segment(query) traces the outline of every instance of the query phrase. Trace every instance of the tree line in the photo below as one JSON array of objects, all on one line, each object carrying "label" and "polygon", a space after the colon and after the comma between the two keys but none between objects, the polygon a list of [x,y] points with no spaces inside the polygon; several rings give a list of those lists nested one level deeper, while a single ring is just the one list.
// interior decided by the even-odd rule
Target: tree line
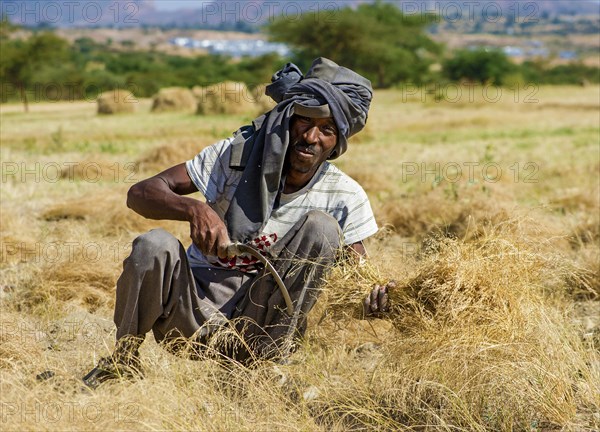
[{"label": "tree line", "polygon": [[161,88],[174,86],[191,87],[198,85],[205,86],[227,80],[239,81],[254,85],[267,81],[275,69],[279,67],[282,59],[275,55],[269,55],[258,58],[248,58],[235,62],[224,56],[211,55],[190,57],[176,56],[154,51],[121,50],[106,44],[98,43],[89,38],[79,38],[71,44],[50,31],[37,32],[26,39],[10,39],[10,31],[5,28],[0,32],[0,101],[22,100],[26,110],[29,100],[93,100],[102,92],[118,88],[130,89],[137,97],[151,97]]},{"label": "tree line", "polygon": [[288,61],[294,61],[305,71],[315,57],[325,56],[364,75],[371,80],[376,88],[387,88],[404,83],[419,85],[463,81],[509,85],[521,82],[541,84],[559,84],[600,83],[600,69],[577,63],[551,67],[543,61],[529,61],[517,66],[501,51],[484,49],[449,51],[429,37],[426,30],[436,19],[433,15],[406,16],[393,4],[378,2],[361,5],[355,9],[343,8],[335,13],[309,12],[291,21],[282,17],[267,24],[263,29],[272,40],[289,44],[294,51],[291,59],[273,55],[235,60],[224,56],[208,55],[189,57],[171,55],[155,51],[139,51],[118,49],[109,43],[98,43],[89,38],[82,38],[70,43],[50,31],[38,31],[25,40],[12,37],[17,28],[4,18],[0,24],[0,101],[22,100],[26,108],[30,98],[50,100],[95,98],[100,92],[117,88],[127,88],[139,97],[150,97],[161,88],[173,86],[191,87],[197,85],[205,86],[226,80],[244,82],[250,87],[269,81],[272,73]]}]

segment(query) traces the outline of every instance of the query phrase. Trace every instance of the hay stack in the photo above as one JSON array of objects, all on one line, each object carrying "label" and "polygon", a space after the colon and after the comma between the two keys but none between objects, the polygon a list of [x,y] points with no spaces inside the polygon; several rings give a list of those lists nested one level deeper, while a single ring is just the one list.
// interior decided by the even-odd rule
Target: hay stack
[{"label": "hay stack", "polygon": [[151,110],[153,112],[195,112],[197,108],[197,102],[193,92],[187,88],[179,87],[162,88],[153,98],[153,104]]},{"label": "hay stack", "polygon": [[198,101],[198,107],[196,113],[200,115],[227,114],[238,114],[253,113],[255,110],[254,100],[251,93],[244,83],[228,81],[226,81],[200,89],[196,87],[194,91]]},{"label": "hay stack", "polygon": [[258,115],[262,114],[271,110],[276,106],[276,102],[270,97],[265,94],[266,84],[260,84],[252,90],[252,94],[257,112]]},{"label": "hay stack", "polygon": [[99,95],[97,99],[98,107],[98,114],[106,114],[129,113],[135,112],[139,100],[130,91],[121,89],[110,90]]},{"label": "hay stack", "polygon": [[194,86],[191,91],[195,98],[196,98],[197,102],[201,100],[204,96],[205,92],[205,87],[198,86]]}]

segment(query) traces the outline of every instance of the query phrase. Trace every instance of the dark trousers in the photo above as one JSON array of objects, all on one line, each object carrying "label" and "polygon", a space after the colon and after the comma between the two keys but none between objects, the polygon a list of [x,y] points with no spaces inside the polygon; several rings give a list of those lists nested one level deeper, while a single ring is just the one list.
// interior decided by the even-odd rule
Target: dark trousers
[{"label": "dark trousers", "polygon": [[306,315],[314,305],[319,294],[322,277],[335,260],[341,241],[341,235],[337,221],[323,212],[310,211],[281,239],[272,248],[272,263],[284,281],[294,305],[297,320],[288,316],[282,294],[272,276],[266,271],[251,275],[239,271],[212,267],[190,267],[184,247],[175,237],[161,229],[153,230],[134,239],[131,255],[123,262],[123,272],[118,281],[114,320],[117,327],[117,340],[133,335],[142,339],[151,329],[157,341],[188,340],[199,341],[203,345],[208,343],[225,328],[233,325],[242,337],[236,344],[234,338],[224,338],[221,351],[228,356],[243,361],[255,356],[276,357],[289,351],[288,341],[303,334],[306,326]]}]

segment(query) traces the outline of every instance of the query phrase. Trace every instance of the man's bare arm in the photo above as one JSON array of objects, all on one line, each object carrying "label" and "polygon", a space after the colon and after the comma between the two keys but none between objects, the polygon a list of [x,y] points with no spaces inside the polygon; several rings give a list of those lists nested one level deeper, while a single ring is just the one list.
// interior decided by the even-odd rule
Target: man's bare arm
[{"label": "man's bare arm", "polygon": [[162,219],[190,221],[190,209],[197,205],[197,200],[181,195],[188,195],[198,190],[190,179],[184,164],[180,164],[149,178],[137,183],[130,188],[127,197],[127,206],[141,215],[150,219]]},{"label": "man's bare arm", "polygon": [[184,196],[198,191],[188,174],[184,163],[166,170],[150,178],[133,185],[128,192],[127,201],[127,206],[146,218],[155,219],[162,219],[186,221],[190,222],[190,233],[192,240],[204,254],[226,257],[226,247],[230,242],[225,225],[215,212],[206,204],[198,200]]}]

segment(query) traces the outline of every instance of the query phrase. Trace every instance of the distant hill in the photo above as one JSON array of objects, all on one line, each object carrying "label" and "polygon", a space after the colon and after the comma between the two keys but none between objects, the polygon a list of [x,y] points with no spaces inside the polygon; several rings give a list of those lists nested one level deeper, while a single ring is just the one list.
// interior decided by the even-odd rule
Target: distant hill
[{"label": "distant hill", "polygon": [[436,11],[443,16],[449,16],[459,9],[463,17],[468,19],[471,11],[476,19],[482,12],[491,14],[499,10],[504,17],[512,13],[518,14],[522,18],[539,18],[548,16],[569,15],[600,15],[600,0],[535,0],[531,1],[517,0],[480,0],[476,1],[424,0],[417,1],[405,0],[387,0],[387,2],[397,4],[404,12],[409,12],[416,8],[422,12],[431,11]]},{"label": "distant hill", "polygon": [[153,20],[158,13],[152,0],[133,0],[125,2],[111,1],[90,1],[86,0],[73,2],[67,1],[39,0],[34,1],[8,0],[1,0],[0,5],[0,13],[11,21],[23,25],[33,27],[91,27],[106,26],[127,27],[145,25],[149,20]]},{"label": "distant hill", "polygon": [[0,5],[0,13],[5,16],[12,22],[31,27],[96,27],[100,26],[117,27],[158,26],[164,27],[199,28],[241,27],[249,30],[277,16],[284,15],[293,17],[305,12],[319,10],[330,10],[347,6],[354,6],[367,0],[355,0],[340,2],[338,7],[333,1],[303,1],[281,0],[276,2],[267,0],[241,1],[234,2],[221,0],[206,2],[189,1],[189,7],[176,10],[157,10],[154,1],[143,0],[123,1],[67,1],[45,0],[32,1],[14,0],[1,0]]},{"label": "distant hill", "polygon": [[[67,1],[45,0],[31,1],[1,0],[0,13],[13,22],[32,27],[125,27],[154,26],[178,28],[206,28],[251,31],[276,16],[285,15],[292,19],[300,13],[319,10],[332,10],[346,6],[355,7],[370,0],[325,1],[269,0],[235,1],[219,0],[207,2],[189,1],[189,7],[178,10],[158,10],[153,0],[107,1]],[[408,14],[436,13],[446,20],[461,20],[476,27],[496,19],[535,22],[551,20],[559,16],[600,16],[600,0],[578,1],[559,0],[523,1],[514,0],[496,1],[486,0],[472,1],[418,0],[387,0]]]}]

